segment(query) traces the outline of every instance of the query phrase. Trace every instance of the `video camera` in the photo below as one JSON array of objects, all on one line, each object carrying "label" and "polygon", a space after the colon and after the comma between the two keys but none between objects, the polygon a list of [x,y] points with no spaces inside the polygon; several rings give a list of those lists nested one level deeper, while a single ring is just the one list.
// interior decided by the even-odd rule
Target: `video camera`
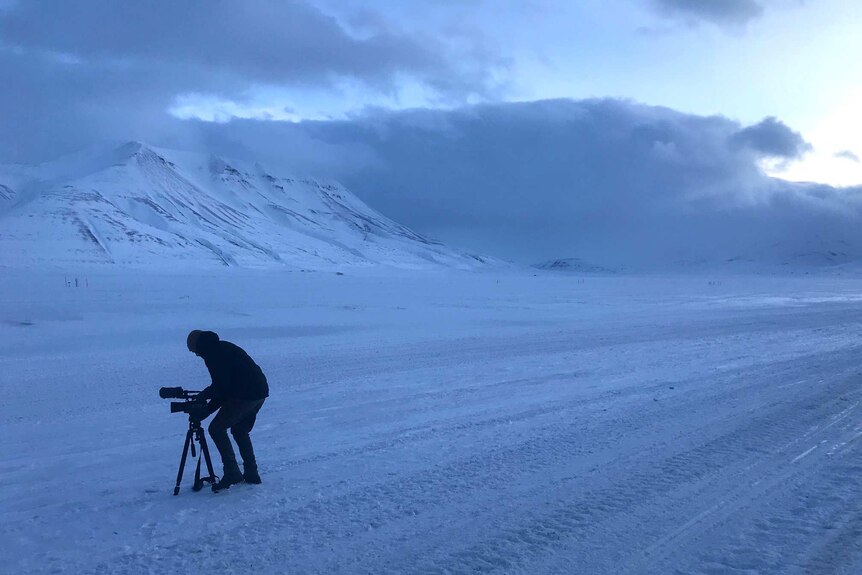
[{"label": "video camera", "polygon": [[198,399],[199,391],[195,391],[185,390],[180,387],[160,387],[159,394],[162,399],[180,399],[184,401],[172,402],[170,405],[171,413],[185,413],[198,419],[203,419],[199,416],[207,412],[207,403],[205,399]]}]

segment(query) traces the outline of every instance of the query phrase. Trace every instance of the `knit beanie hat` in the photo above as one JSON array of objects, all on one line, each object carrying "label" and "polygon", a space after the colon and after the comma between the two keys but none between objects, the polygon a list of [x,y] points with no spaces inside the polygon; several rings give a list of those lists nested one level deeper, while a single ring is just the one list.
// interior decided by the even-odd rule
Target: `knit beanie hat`
[{"label": "knit beanie hat", "polygon": [[193,352],[197,352],[198,342],[203,331],[199,330],[193,330],[188,334],[187,341],[187,346],[189,351]]}]

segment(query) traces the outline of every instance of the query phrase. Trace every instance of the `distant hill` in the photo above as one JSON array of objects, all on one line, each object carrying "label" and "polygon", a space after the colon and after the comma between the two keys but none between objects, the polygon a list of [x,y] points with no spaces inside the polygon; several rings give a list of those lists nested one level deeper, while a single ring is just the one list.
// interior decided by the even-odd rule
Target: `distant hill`
[{"label": "distant hill", "polygon": [[535,268],[551,271],[564,271],[586,273],[609,274],[616,273],[617,270],[589,263],[577,258],[566,258],[548,261],[534,265]]},{"label": "distant hill", "polygon": [[584,274],[606,274],[657,272],[677,273],[786,274],[795,275],[815,273],[862,274],[862,260],[855,256],[853,250],[841,240],[835,240],[827,247],[823,241],[819,246],[816,237],[808,251],[796,249],[792,246],[776,243],[764,248],[753,248],[742,255],[728,257],[720,255],[695,259],[678,259],[666,262],[652,262],[643,266],[633,260],[629,264],[601,265],[578,258],[562,258],[534,264],[534,268],[554,272],[568,272]]}]

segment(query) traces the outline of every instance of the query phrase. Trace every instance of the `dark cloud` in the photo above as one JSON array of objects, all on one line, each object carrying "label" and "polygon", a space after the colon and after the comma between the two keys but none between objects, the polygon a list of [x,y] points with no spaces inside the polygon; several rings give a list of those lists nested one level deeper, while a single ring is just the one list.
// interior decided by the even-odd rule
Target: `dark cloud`
[{"label": "dark cloud", "polygon": [[70,2],[59,0],[32,0],[0,4],[0,105],[5,126],[0,136],[0,162],[42,159],[106,138],[150,139],[153,134],[185,129],[166,113],[179,95],[196,92],[243,102],[252,86],[326,89],[344,80],[356,83],[373,94],[393,95],[405,79],[423,86],[441,100],[453,105],[477,94],[488,96],[494,87],[490,76],[503,61],[488,51],[460,52],[434,38],[379,25],[358,36],[306,0],[251,0],[114,2],[110,0]]},{"label": "dark cloud", "polygon": [[346,76],[373,82],[388,83],[394,73],[411,73],[437,81],[454,71],[447,63],[436,42],[429,38],[408,37],[382,29],[365,38],[353,38],[337,21],[304,2],[271,0],[189,1],[154,0],[146,2],[115,2],[111,0],[90,0],[84,3],[59,0],[27,0],[0,18],[0,36],[7,45],[77,56],[85,62],[116,61],[134,65],[140,62],[183,63],[215,74],[219,73],[261,83],[328,83],[333,77]]},{"label": "dark cloud", "polygon": [[744,128],[732,135],[729,141],[734,148],[747,148],[761,155],[789,160],[797,159],[812,149],[811,145],[805,141],[801,134],[792,130],[774,117],[768,117],[755,125]]},{"label": "dark cloud", "polygon": [[[860,247],[859,205],[853,194],[825,186],[802,186],[768,178],[757,164],[764,153],[791,153],[767,137],[762,141],[751,134],[773,133],[759,124],[752,133],[724,117],[700,117],[618,100],[556,101],[486,105],[450,111],[417,111],[371,114],[348,121],[293,124],[246,121],[204,126],[206,146],[220,149],[229,135],[232,151],[273,163],[292,156],[300,164],[337,178],[380,211],[427,234],[476,251],[529,262],[560,257],[578,257],[600,263],[636,265],[702,258],[756,257],[756,251],[796,254],[813,245],[830,245],[832,237]],[[745,145],[727,145],[736,137]]]},{"label": "dark cloud", "polygon": [[44,160],[107,139],[152,138],[182,127],[166,113],[176,90],[192,86],[196,77],[195,70],[178,67],[168,71],[141,65],[133,68],[106,64],[79,65],[49,53],[22,55],[12,50],[0,48],[0,75],[8,81],[0,91],[0,112],[3,116],[3,129],[0,133],[0,162],[19,162]]},{"label": "dark cloud", "polygon": [[858,155],[853,152],[849,150],[843,150],[834,154],[835,157],[852,161],[856,163],[860,163],[860,159]]},{"label": "dark cloud", "polygon": [[721,25],[743,25],[760,16],[763,11],[762,1],[758,0],[649,0],[654,10],[662,16],[682,20],[690,24],[695,24],[700,21],[706,21]]}]

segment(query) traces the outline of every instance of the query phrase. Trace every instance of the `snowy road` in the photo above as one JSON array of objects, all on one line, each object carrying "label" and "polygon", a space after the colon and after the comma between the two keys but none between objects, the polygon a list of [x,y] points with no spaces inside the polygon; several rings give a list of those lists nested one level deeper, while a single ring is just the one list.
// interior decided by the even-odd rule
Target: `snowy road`
[{"label": "snowy road", "polygon": [[[2,308],[0,367],[2,391],[9,400],[0,414],[0,559],[8,573],[667,573],[862,573],[862,311],[857,293],[862,281],[768,280],[683,280],[503,278],[460,276],[446,279],[370,278],[301,281],[288,296],[274,281],[265,295],[243,300],[244,280],[187,300],[170,281],[154,296],[75,296],[70,319],[43,303],[58,296],[45,287]],[[202,386],[204,367],[182,350],[185,326],[202,320],[251,351],[268,373],[273,391],[254,431],[264,485],[238,486],[223,494],[192,493],[187,482],[179,497],[170,497],[185,425],[156,395],[158,385]]]}]

